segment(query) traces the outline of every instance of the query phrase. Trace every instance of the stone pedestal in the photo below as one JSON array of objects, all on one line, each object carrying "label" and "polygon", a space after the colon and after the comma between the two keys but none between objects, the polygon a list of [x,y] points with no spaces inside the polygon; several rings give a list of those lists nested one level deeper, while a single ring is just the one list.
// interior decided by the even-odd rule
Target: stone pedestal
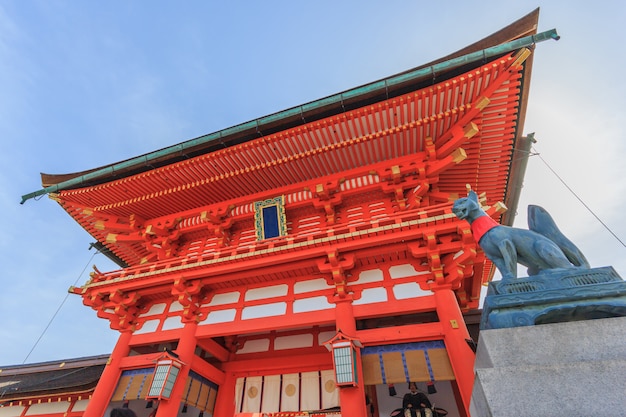
[{"label": "stone pedestal", "polygon": [[591,269],[568,269],[552,270],[533,276],[489,283],[487,294],[484,303],[480,327],[481,331],[488,329],[506,328],[541,324],[626,316],[626,283],[611,266]]},{"label": "stone pedestal", "polygon": [[615,417],[626,416],[626,317],[598,319],[517,327],[481,330],[475,365],[475,381],[470,408],[471,417],[552,416],[583,417],[598,416]]}]

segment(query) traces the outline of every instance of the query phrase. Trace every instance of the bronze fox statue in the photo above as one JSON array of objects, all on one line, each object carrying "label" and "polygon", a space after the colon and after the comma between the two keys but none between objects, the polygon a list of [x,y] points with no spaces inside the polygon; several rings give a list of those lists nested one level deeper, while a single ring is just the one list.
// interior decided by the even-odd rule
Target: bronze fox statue
[{"label": "bronze fox statue", "polygon": [[473,191],[469,191],[468,197],[456,200],[453,205],[452,211],[459,219],[468,221],[472,229],[473,236],[486,255],[494,264],[500,272],[503,280],[517,278],[517,263],[522,264],[528,268],[528,275],[535,275],[548,270],[566,268],[589,268],[589,263],[576,246],[562,234],[549,214],[542,208],[538,206],[528,205],[528,212],[529,230],[500,225],[488,216],[480,206],[477,194]]}]

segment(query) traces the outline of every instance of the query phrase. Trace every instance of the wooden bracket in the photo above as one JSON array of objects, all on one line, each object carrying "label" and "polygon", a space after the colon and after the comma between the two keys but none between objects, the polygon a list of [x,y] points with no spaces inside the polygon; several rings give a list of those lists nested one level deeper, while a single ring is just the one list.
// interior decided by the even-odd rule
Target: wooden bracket
[{"label": "wooden bracket", "polygon": [[229,215],[235,207],[232,205],[214,208],[216,209],[204,211],[200,214],[201,221],[210,223],[208,227],[213,233],[217,239],[217,243],[218,247],[225,247],[229,245],[231,237],[230,229],[233,224],[233,219]]},{"label": "wooden bracket", "polygon": [[162,222],[146,224],[144,220],[135,215],[130,215],[127,222],[120,223],[119,219],[114,221],[110,219],[106,221],[96,222],[96,228],[103,228],[100,230],[112,230],[118,233],[108,233],[105,239],[107,244],[129,243],[144,242],[145,248],[156,256],[150,258],[151,261],[154,258],[161,260],[175,256],[181,234],[177,227],[182,220],[180,217],[168,219]]},{"label": "wooden bracket", "polygon": [[139,293],[135,291],[126,293],[117,289],[110,292],[93,291],[87,294],[83,295],[83,303],[88,306],[92,307],[97,313],[98,317],[109,320],[111,329],[122,331],[135,330],[138,323],[138,316],[147,309],[139,305],[140,297]]},{"label": "wooden bracket", "polygon": [[180,275],[179,277],[175,278],[171,293],[183,307],[183,311],[182,320],[188,322],[200,322],[207,316],[200,311],[200,307],[206,299],[206,291],[204,290],[204,286],[201,280],[196,280],[190,281]]},{"label": "wooden bracket", "polygon": [[337,250],[327,251],[327,259],[325,259],[318,261],[317,265],[320,272],[330,274],[330,285],[335,285],[336,293],[339,298],[345,298],[347,294],[347,284],[351,277],[347,272],[353,268],[355,264],[355,257],[353,254],[340,256]]},{"label": "wooden bracket", "polygon": [[313,204],[316,209],[323,209],[326,215],[327,224],[331,225],[336,223],[336,216],[335,207],[342,203],[342,197],[340,191],[340,187],[339,180],[336,179],[325,184],[316,184],[314,194]]}]

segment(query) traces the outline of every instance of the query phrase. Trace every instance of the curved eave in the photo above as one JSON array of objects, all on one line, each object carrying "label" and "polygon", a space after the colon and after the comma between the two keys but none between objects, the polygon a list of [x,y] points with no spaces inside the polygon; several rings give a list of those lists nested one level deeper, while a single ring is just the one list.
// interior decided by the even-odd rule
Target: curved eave
[{"label": "curved eave", "polygon": [[[177,227],[182,234],[186,225],[196,225],[202,222],[200,213],[225,203],[236,205],[239,210],[245,210],[257,199],[280,193],[287,195],[287,209],[291,209],[291,195],[315,188],[319,178],[342,177],[345,181],[342,187],[367,176],[375,176],[378,183],[386,183],[391,165],[410,165],[423,159],[426,144],[431,137],[437,150],[436,159],[444,159],[460,147],[465,149],[468,158],[436,174],[437,192],[447,201],[449,195],[459,195],[465,191],[465,184],[470,183],[475,190],[486,193],[490,201],[503,201],[506,197],[510,176],[511,157],[520,123],[519,114],[522,85],[527,67],[520,63],[530,52],[526,49],[487,62],[471,71],[404,95],[296,128],[122,179],[86,188],[62,191],[53,196],[78,223],[129,265],[138,265],[149,255],[142,241],[111,241],[109,234],[116,233],[115,228],[132,228],[132,219],[138,218],[155,225],[167,223],[166,215],[182,219]],[[475,125],[477,132],[469,139],[453,140],[453,131]]]},{"label": "curved eave", "polygon": [[[531,14],[480,42],[442,59],[379,81],[118,163],[81,173],[52,176],[42,174],[43,190],[23,196],[22,202],[37,195],[49,194],[114,257],[124,261],[122,266],[136,267],[146,262],[148,253],[142,242],[110,242],[107,237],[118,227],[127,227],[134,215],[155,225],[168,216],[181,216],[190,224],[199,220],[199,210],[206,210],[234,200],[241,207],[252,204],[250,198],[301,192],[315,186],[316,179],[344,175],[354,179],[377,169],[379,181],[386,181],[382,172],[392,165],[425,152],[424,141],[430,136],[438,149],[447,148],[452,127],[475,123],[479,128],[477,134],[465,143],[455,144],[468,152],[468,160],[441,173],[437,186],[441,195],[460,195],[468,182],[479,192],[485,192],[490,203],[502,200],[510,210],[499,219],[503,224],[511,224],[517,207],[530,141],[522,136],[532,67],[532,53],[520,65],[510,64],[521,51],[533,50],[536,42],[558,38],[554,30],[536,35],[537,14]],[[475,267],[477,286],[493,276],[493,266],[486,261]],[[474,111],[485,94],[490,102],[477,115]],[[493,80],[507,74],[511,76],[494,88],[487,88]]]},{"label": "curved eave", "polygon": [[97,356],[30,364],[3,367],[0,376],[0,385],[6,388],[3,393],[2,401],[8,403],[26,400],[65,397],[89,393],[95,388],[108,359],[108,355],[101,355]]},{"label": "curved eave", "polygon": [[484,39],[432,63],[341,93],[264,117],[121,162],[81,172],[59,175],[41,174],[43,189],[22,196],[22,203],[34,197],[63,190],[90,186],[125,177],[170,164],[181,160],[216,151],[223,148],[252,140],[346,111],[400,95],[416,88],[432,84],[434,73],[438,80],[444,80],[475,66],[482,60],[496,56],[524,47],[532,47],[536,42],[557,37],[554,30],[535,35],[537,27],[539,8],[517,21]]}]

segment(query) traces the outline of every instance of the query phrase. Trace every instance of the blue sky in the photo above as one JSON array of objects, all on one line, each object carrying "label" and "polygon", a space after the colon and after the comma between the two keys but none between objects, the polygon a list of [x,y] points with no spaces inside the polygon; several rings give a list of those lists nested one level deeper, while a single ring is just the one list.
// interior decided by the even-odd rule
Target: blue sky
[{"label": "blue sky", "polygon": [[[105,257],[88,250],[92,239],[54,202],[46,197],[19,204],[22,195],[41,189],[39,173],[67,173],[97,167],[149,152],[401,72],[451,53],[492,33],[541,6],[539,32],[556,28],[562,40],[541,42],[536,49],[525,133],[536,132],[538,156],[530,157],[516,226],[526,228],[526,206],[533,203],[547,209],[567,236],[578,245],[594,267],[612,265],[626,278],[626,248],[590,212],[594,212],[622,242],[626,241],[626,222],[622,221],[626,199],[626,128],[623,120],[626,111],[625,42],[626,5],[606,1],[438,1],[227,1],[111,1],[5,0],[0,3],[0,125],[0,209],[3,233],[0,237],[0,366],[110,353],[118,335],[76,296],[66,294],[70,285],[83,285],[93,264],[102,270],[116,269]],[[564,180],[571,192],[547,166]]]}]

